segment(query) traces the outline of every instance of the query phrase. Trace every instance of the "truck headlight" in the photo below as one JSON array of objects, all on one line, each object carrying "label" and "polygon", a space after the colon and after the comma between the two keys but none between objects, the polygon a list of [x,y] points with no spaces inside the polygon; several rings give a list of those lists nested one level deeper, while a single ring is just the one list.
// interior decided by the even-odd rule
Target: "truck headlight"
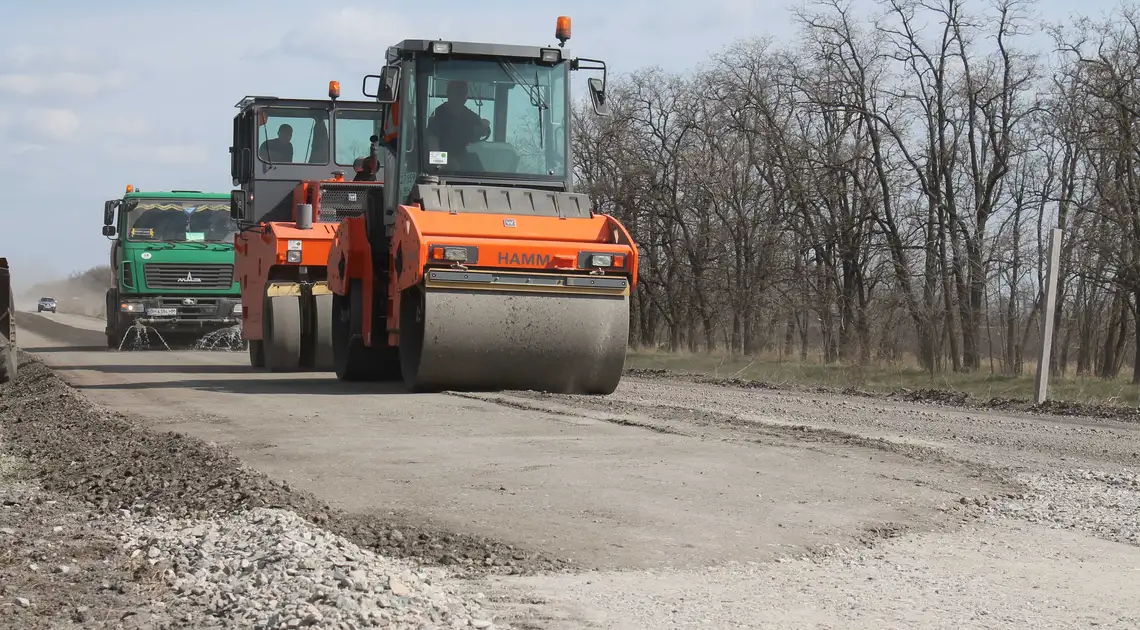
[{"label": "truck headlight", "polygon": [[243,304],[239,303],[233,307],[232,314],[235,315],[241,315],[243,311],[242,305]]},{"label": "truck headlight", "polygon": [[122,302],[120,305],[120,311],[127,313],[140,313],[144,311],[144,306],[142,303],[132,302]]},{"label": "truck headlight", "polygon": [[286,256],[286,261],[290,263],[297,263],[301,262],[302,252],[299,250],[288,250]]}]

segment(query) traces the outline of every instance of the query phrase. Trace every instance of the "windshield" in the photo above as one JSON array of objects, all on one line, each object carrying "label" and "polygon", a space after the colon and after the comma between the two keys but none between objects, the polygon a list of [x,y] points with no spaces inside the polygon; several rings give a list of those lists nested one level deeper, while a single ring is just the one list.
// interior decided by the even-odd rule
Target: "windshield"
[{"label": "windshield", "polygon": [[125,234],[128,240],[161,242],[166,241],[191,242],[230,242],[237,231],[237,227],[230,215],[229,203],[221,200],[130,200],[126,203]]},{"label": "windshield", "polygon": [[421,113],[427,120],[421,128],[423,172],[534,178],[564,178],[566,169],[567,107],[566,101],[567,67],[565,62],[552,66],[528,60],[503,58],[477,59],[427,59],[420,65],[419,98],[427,105]]}]

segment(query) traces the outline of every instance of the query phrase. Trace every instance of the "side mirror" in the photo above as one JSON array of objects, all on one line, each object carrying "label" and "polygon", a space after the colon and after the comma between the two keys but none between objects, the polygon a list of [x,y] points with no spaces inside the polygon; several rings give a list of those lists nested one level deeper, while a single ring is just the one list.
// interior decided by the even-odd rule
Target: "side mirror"
[{"label": "side mirror", "polygon": [[102,229],[102,234],[106,237],[112,237],[116,235],[116,229],[114,225],[104,225]]},{"label": "side mirror", "polygon": [[602,80],[597,78],[589,78],[587,82],[590,97],[594,112],[600,116],[611,116],[611,111],[607,101],[603,86]]},{"label": "side mirror", "polygon": [[104,225],[108,226],[114,224],[114,216],[117,204],[117,200],[110,200],[105,202],[104,211]]},{"label": "side mirror", "polygon": [[[380,75],[366,75],[363,80],[362,91],[365,96],[376,99],[379,103],[388,104],[395,103],[398,96],[398,88],[400,76],[400,68],[397,66],[385,66],[382,70]],[[376,79],[377,83],[375,91],[369,91],[369,83],[370,79]]]},{"label": "side mirror", "polygon": [[236,222],[241,222],[245,221],[248,215],[248,194],[243,190],[231,190],[230,211],[231,218]]}]

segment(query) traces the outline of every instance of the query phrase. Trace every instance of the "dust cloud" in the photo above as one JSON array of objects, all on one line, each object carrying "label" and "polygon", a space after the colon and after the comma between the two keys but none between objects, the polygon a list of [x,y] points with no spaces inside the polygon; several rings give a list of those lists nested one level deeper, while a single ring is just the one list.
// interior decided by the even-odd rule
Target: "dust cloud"
[{"label": "dust cloud", "polygon": [[16,297],[17,310],[35,311],[38,300],[42,297],[52,297],[57,300],[59,312],[103,318],[105,314],[105,297],[111,274],[110,267],[103,265],[80,272],[73,272],[68,278],[41,282],[32,286]]}]

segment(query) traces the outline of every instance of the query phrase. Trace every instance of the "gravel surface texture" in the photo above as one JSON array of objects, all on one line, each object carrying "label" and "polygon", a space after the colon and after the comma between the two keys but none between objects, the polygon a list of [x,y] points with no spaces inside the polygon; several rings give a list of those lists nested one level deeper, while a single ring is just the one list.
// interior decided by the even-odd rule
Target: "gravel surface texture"
[{"label": "gravel surface texture", "polygon": [[604,399],[525,392],[484,396],[512,404],[538,409],[593,410],[604,412],[616,422],[650,423],[657,430],[739,439],[772,434],[880,448],[926,462],[952,461],[971,466],[980,474],[1014,480],[1015,473],[1054,470],[1060,462],[1063,467],[1128,470],[1140,466],[1140,424],[1110,420],[932,407],[916,403],[882,401],[822,394],[802,394],[701,384],[679,387],[664,379],[626,381],[615,394]]},{"label": "gravel surface texture", "polygon": [[[481,603],[484,595],[458,586],[457,573],[487,572],[497,567],[509,571],[525,564],[525,555],[497,545],[342,517],[318,502],[243,469],[220,450],[175,434],[161,435],[138,431],[124,419],[96,410],[36,361],[24,361],[19,379],[0,390],[0,628],[118,627],[131,628],[488,628],[503,627]],[[395,550],[400,559],[380,555],[284,509],[268,505],[302,508],[325,524],[360,532],[379,549]],[[426,567],[414,560],[430,555],[456,557],[454,568]],[[367,533],[383,530],[383,543]]]},{"label": "gravel surface texture", "polygon": [[207,624],[228,627],[283,628],[305,627],[358,628],[386,627],[495,628],[491,613],[481,607],[478,596],[463,599],[449,583],[450,577],[441,569],[423,569],[410,562],[381,557],[305,521],[292,512],[277,509],[257,508],[226,517],[205,520],[152,517],[128,521],[121,536],[124,550],[152,574],[159,575],[173,596],[166,605],[172,617],[189,625],[203,618]]},{"label": "gravel surface texture", "polygon": [[986,512],[993,517],[1018,519],[1056,529],[1063,529],[1080,532],[1103,539],[1140,547],[1140,474],[1133,472],[1110,472],[1081,469],[1068,469],[1023,478],[1029,491],[1010,499],[985,503]]},{"label": "gravel surface texture", "polygon": [[[119,550],[115,531],[101,515],[72,499],[43,491],[16,458],[0,453],[0,628],[13,629],[87,627],[139,627],[140,611],[148,608],[148,592],[154,585],[141,576],[134,575],[125,556]],[[5,436],[0,432],[0,445],[5,444]]]},{"label": "gravel surface texture", "polygon": [[489,572],[524,574],[538,570],[560,570],[570,567],[566,560],[471,535],[456,535],[416,523],[388,520],[381,516],[353,514],[334,509],[312,495],[289,487],[246,467],[224,449],[175,432],[156,433],[144,429],[122,415],[95,407],[39,361],[22,353],[19,379],[0,388],[0,422],[10,436],[6,446],[10,453],[30,463],[46,489],[74,495],[91,508],[108,514],[123,510],[142,515],[167,514],[176,517],[202,517],[258,507],[279,507],[292,510],[309,520],[381,554],[449,566],[473,574]]}]

